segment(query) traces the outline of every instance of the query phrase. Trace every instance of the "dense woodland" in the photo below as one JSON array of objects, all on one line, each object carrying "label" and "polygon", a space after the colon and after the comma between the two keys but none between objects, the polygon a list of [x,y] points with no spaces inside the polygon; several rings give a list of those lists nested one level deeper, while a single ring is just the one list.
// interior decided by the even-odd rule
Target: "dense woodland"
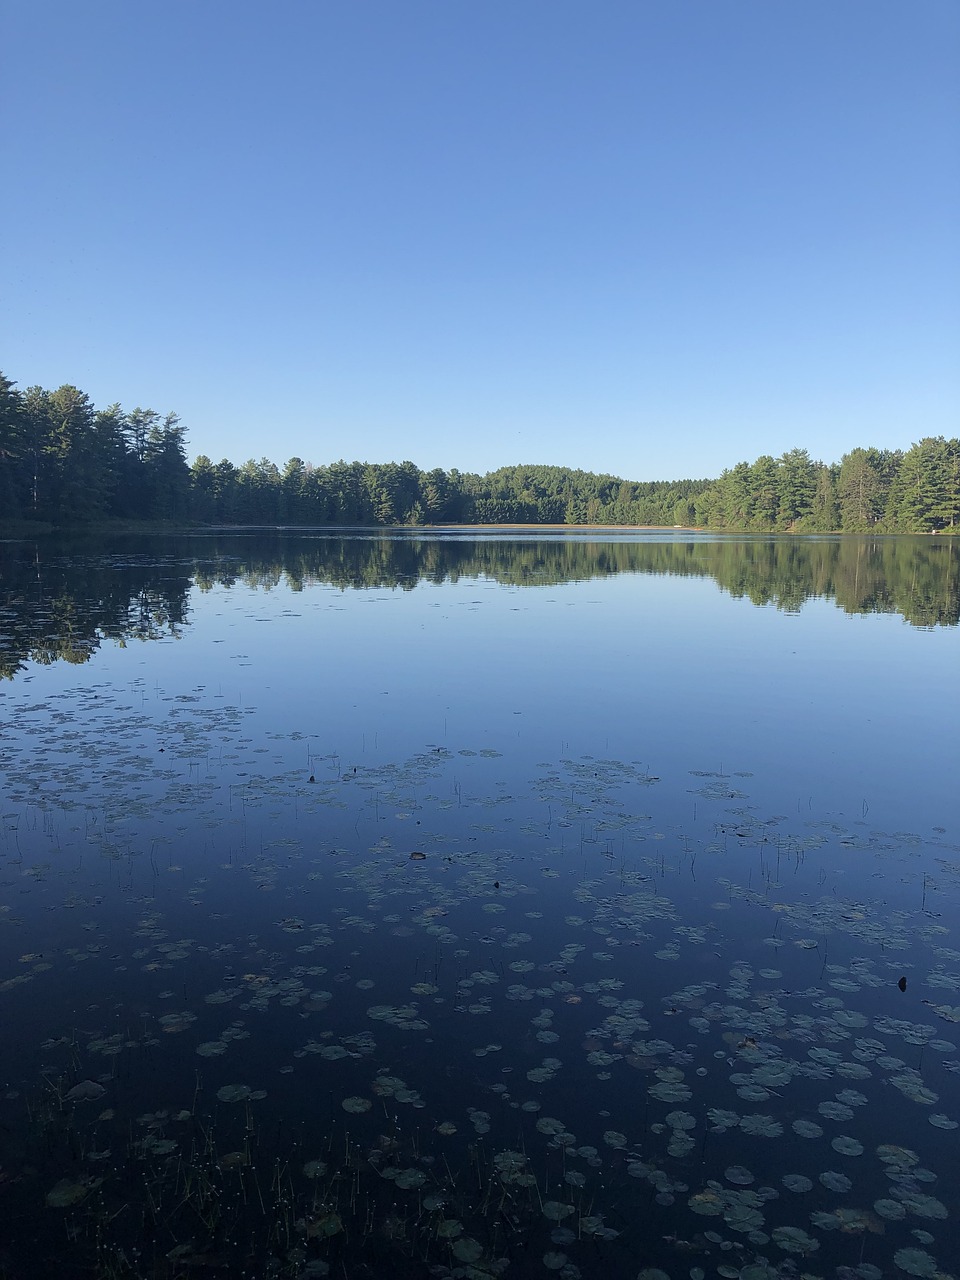
[{"label": "dense woodland", "polygon": [[930,532],[960,529],[960,438],[924,437],[905,451],[860,447],[827,465],[800,448],[735,464],[718,478],[646,483],[553,466],[506,466],[483,476],[438,468],[424,472],[410,462],[376,464],[340,461],[318,466],[293,457],[281,468],[265,458],[236,465],[226,459],[216,463],[202,454],[189,466],[184,428],[176,414],[138,408],[124,412],[118,403],[98,410],[84,392],[67,384],[51,392],[35,386],[22,391],[0,373],[0,520],[5,524],[76,526],[119,520],[214,524],[375,526],[491,523],[685,526],[725,530],[801,532]]}]

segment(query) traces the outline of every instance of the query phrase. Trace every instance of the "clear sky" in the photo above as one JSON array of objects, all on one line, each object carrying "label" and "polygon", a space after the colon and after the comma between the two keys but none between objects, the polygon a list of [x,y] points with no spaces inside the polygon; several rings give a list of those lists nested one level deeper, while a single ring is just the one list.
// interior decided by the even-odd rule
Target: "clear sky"
[{"label": "clear sky", "polygon": [[0,369],[21,386],[76,384],[101,408],[114,401],[180,413],[193,457],[392,461],[480,472],[520,461],[568,465],[643,480],[717,475],[726,465],[799,446],[830,462],[857,445],[904,447],[925,435],[960,433],[960,3],[947,0],[6,0],[0,25],[0,128],[3,174],[0,208]]}]

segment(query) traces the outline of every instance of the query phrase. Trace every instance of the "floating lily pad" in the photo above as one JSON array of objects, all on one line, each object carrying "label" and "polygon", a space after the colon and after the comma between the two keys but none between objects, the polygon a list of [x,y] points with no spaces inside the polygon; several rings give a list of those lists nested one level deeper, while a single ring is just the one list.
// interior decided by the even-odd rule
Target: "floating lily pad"
[{"label": "floating lily pad", "polygon": [[894,1261],[896,1266],[909,1275],[923,1278],[923,1280],[933,1280],[941,1274],[934,1257],[923,1250],[912,1248],[900,1248],[894,1255]]},{"label": "floating lily pad", "polygon": [[334,1209],[322,1213],[308,1225],[307,1230],[308,1235],[316,1237],[327,1238],[339,1234],[343,1229],[343,1221],[339,1214]]},{"label": "floating lily pad", "polygon": [[60,1179],[46,1195],[46,1203],[52,1207],[63,1208],[69,1207],[82,1201],[90,1192],[102,1183],[102,1179],[90,1177],[81,1177],[73,1179]]},{"label": "floating lily pad", "polygon": [[71,1088],[66,1095],[66,1101],[89,1101],[98,1100],[106,1094],[106,1089],[100,1084],[92,1080],[84,1080]]},{"label": "floating lily pad", "polygon": [[861,1143],[851,1137],[844,1135],[833,1138],[830,1144],[834,1150],[841,1154],[854,1157],[859,1156],[863,1154],[864,1149]]},{"label": "floating lily pad", "polygon": [[823,1129],[812,1120],[795,1120],[790,1127],[799,1138],[823,1138]]},{"label": "floating lily pad", "polygon": [[810,1236],[803,1229],[793,1226],[780,1226],[774,1228],[771,1234],[774,1242],[785,1252],[792,1254],[804,1256],[817,1251],[820,1247],[819,1242]]},{"label": "floating lily pad", "polygon": [[904,1206],[898,1201],[887,1198],[881,1198],[874,1201],[873,1207],[876,1213],[882,1217],[892,1221],[898,1221],[904,1219],[907,1211]]},{"label": "floating lily pad", "polygon": [[720,1195],[715,1190],[705,1190],[691,1196],[688,1202],[690,1209],[702,1216],[721,1216],[724,1211],[724,1202]]},{"label": "floating lily pad", "polygon": [[783,1176],[782,1181],[788,1190],[800,1194],[807,1192],[812,1189],[814,1184],[811,1179],[803,1175],[792,1173]]},{"label": "floating lily pad", "polygon": [[958,1122],[953,1120],[941,1113],[935,1113],[928,1116],[929,1123],[935,1127],[945,1130],[951,1130],[958,1128]]},{"label": "floating lily pad", "polygon": [[224,1085],[217,1092],[217,1097],[221,1102],[230,1103],[244,1100],[251,1097],[251,1091],[249,1087],[245,1085]]},{"label": "floating lily pad", "polygon": [[228,1046],[226,1042],[222,1040],[215,1040],[201,1043],[196,1049],[196,1053],[201,1056],[208,1057],[219,1056],[226,1052]]},{"label": "floating lily pad", "polygon": [[839,1193],[846,1193],[851,1189],[852,1183],[850,1179],[841,1173],[834,1171],[824,1171],[819,1176],[819,1182],[830,1190]]},{"label": "floating lily pad", "polygon": [[472,1263],[477,1261],[483,1256],[483,1247],[477,1240],[471,1237],[463,1237],[454,1241],[451,1247],[452,1252],[456,1258],[465,1263]]}]

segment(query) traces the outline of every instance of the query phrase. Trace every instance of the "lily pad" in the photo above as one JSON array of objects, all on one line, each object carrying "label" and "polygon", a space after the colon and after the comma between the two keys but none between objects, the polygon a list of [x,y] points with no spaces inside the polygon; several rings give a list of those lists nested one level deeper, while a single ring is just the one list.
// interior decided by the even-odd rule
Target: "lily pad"
[{"label": "lily pad", "polygon": [[101,1184],[102,1179],[89,1177],[82,1177],[74,1179],[60,1179],[46,1195],[46,1203],[52,1207],[63,1208],[69,1207],[82,1201],[91,1191]]},{"label": "lily pad", "polygon": [[99,1083],[89,1079],[80,1082],[71,1088],[66,1095],[66,1101],[91,1101],[101,1099],[106,1093],[106,1089]]}]

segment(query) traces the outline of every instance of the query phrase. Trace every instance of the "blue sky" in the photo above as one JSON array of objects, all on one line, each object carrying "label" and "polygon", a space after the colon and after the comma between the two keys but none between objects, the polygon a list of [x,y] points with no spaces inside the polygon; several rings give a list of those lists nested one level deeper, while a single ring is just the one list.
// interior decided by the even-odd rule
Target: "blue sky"
[{"label": "blue sky", "polygon": [[0,26],[4,178],[0,242],[0,368],[21,386],[76,383],[96,402],[179,412],[193,457],[398,460],[478,472],[519,461],[566,465],[643,480],[717,475],[726,465],[799,446],[830,462],[861,443],[895,447],[960,427],[960,7],[952,0],[280,0],[7,0]]}]

